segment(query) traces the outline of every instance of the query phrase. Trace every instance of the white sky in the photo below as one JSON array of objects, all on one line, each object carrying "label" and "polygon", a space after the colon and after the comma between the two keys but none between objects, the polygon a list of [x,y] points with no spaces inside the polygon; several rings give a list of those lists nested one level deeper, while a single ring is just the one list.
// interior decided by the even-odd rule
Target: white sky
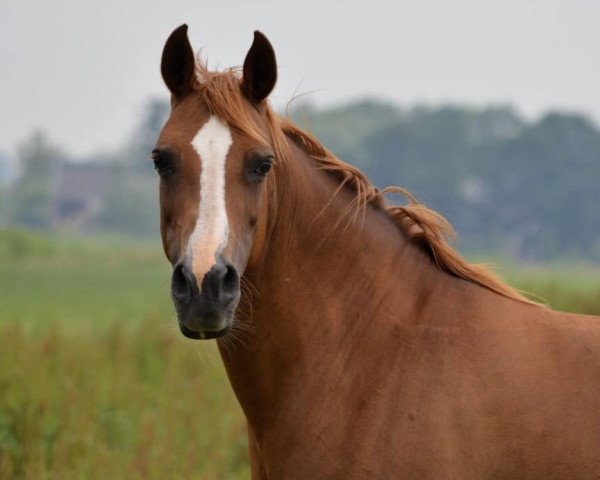
[{"label": "white sky", "polygon": [[297,89],[299,93],[317,90],[307,98],[318,104],[333,104],[367,94],[405,104],[419,102],[512,103],[528,115],[536,115],[551,107],[578,109],[600,119],[600,0],[479,0],[361,1],[329,2],[313,0],[278,1],[144,0],[0,0],[0,150],[10,153],[36,127],[44,128],[55,142],[78,155],[100,150],[110,150],[126,140],[149,95],[167,95],[158,71],[162,47],[170,31],[181,23],[188,23],[194,50],[202,47],[212,66],[240,65],[252,39],[253,29],[262,29],[274,45],[280,66],[279,81],[273,100],[277,106],[285,103]]}]

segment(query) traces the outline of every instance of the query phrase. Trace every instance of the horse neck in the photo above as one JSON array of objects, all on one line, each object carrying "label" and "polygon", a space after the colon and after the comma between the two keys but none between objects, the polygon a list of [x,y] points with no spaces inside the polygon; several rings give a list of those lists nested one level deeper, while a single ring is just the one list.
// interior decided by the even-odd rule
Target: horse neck
[{"label": "horse neck", "polygon": [[344,189],[334,196],[339,183],[314,165],[314,161],[294,146],[295,157],[278,173],[276,193],[277,215],[261,260],[256,266],[246,271],[244,281],[252,284],[242,302],[247,305],[238,323],[249,325],[248,331],[232,346],[221,340],[219,345],[232,385],[251,424],[258,425],[264,421],[265,412],[273,413],[279,403],[289,409],[289,401],[282,400],[299,388],[310,392],[311,380],[316,388],[328,382],[326,376],[335,372],[322,366],[335,364],[339,359],[339,352],[348,352],[358,342],[369,342],[373,349],[380,349],[379,340],[387,337],[395,322],[414,322],[425,298],[429,298],[443,276],[421,250],[408,242],[386,214],[369,206],[352,223],[353,193]]}]

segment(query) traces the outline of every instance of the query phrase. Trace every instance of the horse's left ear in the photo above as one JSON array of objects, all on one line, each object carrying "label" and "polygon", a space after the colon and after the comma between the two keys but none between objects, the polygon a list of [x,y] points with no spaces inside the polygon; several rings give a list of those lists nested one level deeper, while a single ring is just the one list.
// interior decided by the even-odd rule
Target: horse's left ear
[{"label": "horse's left ear", "polygon": [[265,35],[255,30],[253,43],[246,56],[243,67],[243,73],[242,88],[245,95],[252,103],[257,104],[265,100],[274,88],[277,78],[277,68],[275,54],[273,47]]}]

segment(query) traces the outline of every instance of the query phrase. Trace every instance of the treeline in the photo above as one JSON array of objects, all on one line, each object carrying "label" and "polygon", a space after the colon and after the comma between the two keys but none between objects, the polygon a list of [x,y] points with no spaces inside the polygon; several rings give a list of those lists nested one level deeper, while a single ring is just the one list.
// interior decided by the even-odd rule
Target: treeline
[{"label": "treeline", "polygon": [[361,102],[323,111],[307,108],[297,116],[299,121],[308,127],[339,157],[362,168],[378,186],[399,185],[409,190],[421,201],[444,214],[451,222],[459,234],[458,246],[464,251],[506,254],[514,258],[542,260],[571,257],[600,261],[600,130],[589,118],[580,114],[552,112],[535,121],[527,121],[510,107],[467,108],[459,106],[402,108],[374,102]]},{"label": "treeline", "polygon": [[132,133],[129,141],[115,150],[85,158],[77,158],[57,147],[42,131],[36,131],[22,143],[17,153],[20,172],[13,181],[0,190],[0,225],[19,226],[40,230],[57,230],[93,233],[99,232],[151,237],[158,235],[158,183],[150,158],[150,153],[169,111],[169,104],[163,100],[151,99],[140,114],[140,121]]},{"label": "treeline", "polygon": [[[519,259],[543,260],[569,257],[600,261],[600,129],[584,115],[552,112],[535,121],[528,121],[510,107],[469,108],[456,106],[402,108],[380,102],[364,101],[326,109],[305,106],[294,111],[296,121],[311,131],[336,155],[364,170],[378,186],[399,185],[408,189],[426,204],[444,214],[459,233],[458,248],[468,252],[504,254]],[[134,235],[158,235],[158,215],[157,182],[148,156],[168,112],[168,103],[153,99],[148,105],[129,143],[117,151],[82,162],[75,162],[39,134],[29,139],[21,150],[21,174],[5,191],[0,216],[6,223],[45,228],[119,232]],[[100,199],[86,203],[85,195],[92,192]],[[74,184],[90,182],[90,187],[76,189]]]}]

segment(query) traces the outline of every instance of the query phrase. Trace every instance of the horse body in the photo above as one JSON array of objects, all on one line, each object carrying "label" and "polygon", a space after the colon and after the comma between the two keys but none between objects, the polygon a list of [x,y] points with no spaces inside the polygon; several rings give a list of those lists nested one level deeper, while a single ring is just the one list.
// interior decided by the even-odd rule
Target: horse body
[{"label": "horse body", "polygon": [[600,478],[600,319],[556,312],[527,300],[484,269],[464,261],[443,239],[449,227],[437,214],[414,202],[404,207],[387,207],[383,195],[356,169],[339,161],[312,137],[276,115],[265,101],[276,81],[275,56],[269,41],[258,31],[244,63],[242,79],[235,71],[211,72],[195,62],[184,25],[172,33],[163,52],[162,75],[172,94],[172,112],[152,154],[161,178],[161,231],[165,252],[173,267],[172,291],[182,334],[195,339],[216,338],[230,380],[248,421],[251,460],[254,479],[493,479]]},{"label": "horse body", "polygon": [[257,291],[252,294],[252,320],[256,333],[249,342],[228,352],[219,340],[226,369],[249,423],[255,478],[408,478],[509,478],[598,478],[600,462],[600,323],[592,317],[565,314],[511,300],[438,270],[425,253],[398,235],[397,228],[386,216],[369,208],[363,223],[338,228],[324,240],[323,233],[331,230],[352,199],[346,193],[322,211],[335,190],[335,184],[315,168],[312,160],[296,149],[296,159],[282,178],[302,178],[293,194],[303,209],[296,225],[283,224],[272,235],[273,245],[286,245],[286,249],[267,250],[256,268],[245,273]]}]

